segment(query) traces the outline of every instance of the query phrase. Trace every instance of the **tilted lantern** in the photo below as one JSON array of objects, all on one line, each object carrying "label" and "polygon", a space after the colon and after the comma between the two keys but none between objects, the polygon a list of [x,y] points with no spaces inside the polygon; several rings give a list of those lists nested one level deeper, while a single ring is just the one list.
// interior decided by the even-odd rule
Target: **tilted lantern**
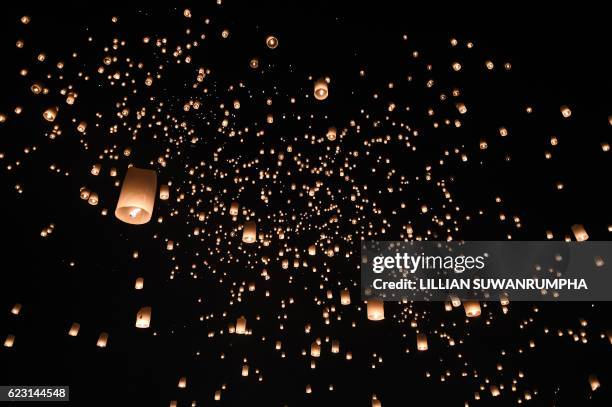
[{"label": "tilted lantern", "polygon": [[586,230],[582,224],[576,224],[571,227],[571,229],[575,237],[577,242],[585,241],[589,239],[589,236]]},{"label": "tilted lantern", "polygon": [[157,179],[156,172],[153,170],[140,169],[135,167],[129,167],[122,186],[115,213],[115,216],[123,222],[136,225],[145,224],[151,219],[155,198]]},{"label": "tilted lantern", "polygon": [[137,328],[149,328],[150,324],[152,309],[150,306],[146,306],[148,307],[143,307],[138,311],[135,325],[136,325]]}]

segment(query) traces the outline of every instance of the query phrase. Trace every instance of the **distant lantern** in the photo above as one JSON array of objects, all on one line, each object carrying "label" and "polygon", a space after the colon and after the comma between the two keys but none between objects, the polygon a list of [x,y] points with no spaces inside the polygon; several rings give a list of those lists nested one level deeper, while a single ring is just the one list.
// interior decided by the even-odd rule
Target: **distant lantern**
[{"label": "distant lantern", "polygon": [[43,118],[48,121],[52,123],[55,119],[57,115],[58,109],[57,107],[52,107],[50,108],[49,108],[43,112]]},{"label": "distant lantern", "polygon": [[178,388],[186,388],[187,384],[187,378],[185,377],[180,377],[178,384]]},{"label": "distant lantern", "polygon": [[78,125],[77,128],[78,132],[83,133],[84,133],[87,127],[87,123],[85,121],[81,121]]},{"label": "distant lantern", "polygon": [[499,295],[500,299],[500,303],[502,306],[506,306],[509,305],[509,301],[510,302],[507,294],[506,293],[502,293]]},{"label": "distant lantern", "polygon": [[456,107],[460,114],[464,114],[467,113],[467,108],[465,104],[460,102],[456,104]]},{"label": "distant lantern", "polygon": [[101,168],[101,164],[99,163],[97,163],[93,165],[91,170],[90,173],[95,176],[98,176],[100,172]]},{"label": "distant lantern", "polygon": [[99,199],[97,193],[90,193],[88,200],[88,203],[93,206],[97,205],[99,201]]},{"label": "distant lantern", "polygon": [[571,229],[575,237],[576,241],[581,242],[581,241],[585,241],[589,239],[589,236],[584,227],[582,224],[576,224],[571,227]]},{"label": "distant lantern", "polygon": [[166,248],[168,251],[172,251],[174,248],[174,241],[172,240],[168,240],[167,245],[166,243]]},{"label": "distant lantern", "polygon": [[266,38],[266,44],[268,48],[273,49],[277,48],[278,44],[278,39],[274,36],[271,35]]},{"label": "distant lantern", "polygon": [[160,186],[159,198],[162,200],[168,200],[170,195],[169,186],[164,184]]},{"label": "distant lantern", "polygon": [[75,322],[76,323],[72,323],[69,329],[68,334],[70,336],[75,337],[78,335],[80,328],[80,324]]},{"label": "distant lantern", "polygon": [[569,118],[572,114],[572,112],[568,105],[562,105],[560,109],[561,113],[564,118]]},{"label": "distant lantern", "polygon": [[252,58],[249,63],[249,66],[253,69],[257,69],[259,66],[259,60],[256,58]]},{"label": "distant lantern", "polygon": [[134,167],[129,167],[123,183],[115,212],[115,216],[123,222],[136,225],[145,224],[151,219],[155,198],[157,178],[154,170],[141,169]]},{"label": "distant lantern", "polygon": [[491,385],[490,388],[490,390],[492,397],[498,397],[500,394],[500,390],[498,386],[496,385]]},{"label": "distant lantern", "polygon": [[139,276],[136,280],[135,284],[135,288],[136,290],[140,290],[143,289],[144,285],[144,278],[140,277]]},{"label": "distant lantern", "polygon": [[245,317],[242,316],[238,318],[236,322],[235,331],[236,334],[246,334],[246,327],[247,321]]},{"label": "distant lantern", "polygon": [[596,391],[600,386],[600,383],[597,377],[593,374],[591,374],[590,376],[589,374],[588,380],[592,391]]},{"label": "distant lantern", "polygon": [[341,291],[341,304],[344,305],[350,305],[351,301],[350,295],[350,291],[347,289],[345,289]]},{"label": "distant lantern", "polygon": [[242,241],[246,243],[254,243],[256,240],[256,223],[253,221],[249,221],[244,223],[243,230]]},{"label": "distant lantern", "polygon": [[232,202],[230,206],[229,213],[229,214],[233,216],[237,216],[239,212],[239,203],[237,202]]},{"label": "distant lantern", "polygon": [[101,348],[105,348],[107,345],[108,340],[109,336],[108,333],[104,332],[100,333],[96,346]]},{"label": "distant lantern", "polygon": [[321,78],[314,82],[314,95],[317,100],[325,100],[328,96],[328,83],[326,79],[325,78]]},{"label": "distant lantern", "polygon": [[333,339],[332,344],[331,352],[335,354],[339,353],[340,349],[340,344],[339,340],[334,340]]},{"label": "distant lantern", "polygon": [[308,249],[308,254],[312,256],[314,256],[316,253],[316,245],[310,245]]},{"label": "distant lantern", "polygon": [[12,308],[11,310],[11,314],[15,315],[19,315],[20,311],[21,311],[22,305],[20,303],[16,303]]},{"label": "distant lantern", "polygon": [[243,365],[241,374],[244,378],[245,377],[249,376],[249,366],[245,364],[246,365]]},{"label": "distant lantern", "polygon": [[420,351],[424,351],[428,350],[428,344],[427,337],[426,335],[422,333],[418,333],[417,336],[417,349]]},{"label": "distant lantern", "polygon": [[328,131],[327,132],[327,136],[328,140],[332,141],[336,140],[337,134],[337,129],[334,127],[329,127]]},{"label": "distant lantern", "polygon": [[15,335],[11,334],[8,334],[4,342],[4,347],[10,348],[13,347],[15,340]]},{"label": "distant lantern", "polygon": [[311,345],[311,349],[310,352],[311,356],[316,358],[320,357],[321,351],[321,347],[317,342],[313,342]]},{"label": "distant lantern", "polygon": [[379,321],[384,319],[384,301],[377,299],[369,299],[367,305],[367,316],[369,320],[375,321]]},{"label": "distant lantern", "polygon": [[466,316],[471,318],[480,316],[481,313],[481,309],[479,301],[464,301],[463,304],[465,310]]},{"label": "distant lantern", "polygon": [[215,401],[219,401],[221,398],[221,391],[217,390],[219,391],[215,391],[214,395],[214,399]]},{"label": "distant lantern", "polygon": [[149,328],[150,324],[152,310],[153,309],[149,306],[145,307],[141,307],[137,314],[135,326],[138,328]]}]

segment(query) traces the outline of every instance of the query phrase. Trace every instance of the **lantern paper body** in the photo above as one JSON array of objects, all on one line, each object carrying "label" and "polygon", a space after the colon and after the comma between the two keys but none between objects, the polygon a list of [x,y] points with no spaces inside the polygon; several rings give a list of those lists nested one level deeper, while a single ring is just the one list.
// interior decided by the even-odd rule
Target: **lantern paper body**
[{"label": "lantern paper body", "polygon": [[144,278],[140,277],[138,279],[137,277],[135,284],[135,288],[136,290],[140,290],[144,288]]},{"label": "lantern paper body", "polygon": [[235,330],[236,334],[246,334],[246,322],[247,324],[246,318],[242,317],[241,317],[237,319]]},{"label": "lantern paper body", "polygon": [[143,307],[138,311],[136,321],[136,327],[139,328],[149,328],[150,324],[152,310],[151,307]]},{"label": "lantern paper body", "polygon": [[242,241],[246,243],[254,243],[256,240],[256,223],[252,221],[248,221],[250,222],[245,222],[243,229],[243,232]]},{"label": "lantern paper body", "polygon": [[68,333],[69,336],[75,337],[78,335],[80,328],[80,324],[75,322],[71,326]]},{"label": "lantern paper body", "polygon": [[11,313],[14,315],[18,315],[20,313],[22,306],[20,303],[16,303],[11,310]]},{"label": "lantern paper body", "polygon": [[170,192],[169,190],[169,186],[167,185],[162,185],[161,184],[159,193],[159,197],[161,200],[165,200],[169,199]]},{"label": "lantern paper body", "polygon": [[181,377],[179,380],[178,384],[178,388],[186,388],[187,382],[187,378],[185,377]]},{"label": "lantern paper body", "polygon": [[589,236],[585,229],[583,225],[579,224],[576,224],[571,227],[573,233],[577,241],[579,242],[588,240]]},{"label": "lantern paper body", "polygon": [[350,305],[351,302],[350,293],[348,289],[344,289],[341,293],[341,304],[344,305]]},{"label": "lantern paper body", "polygon": [[155,198],[157,180],[156,171],[129,167],[123,183],[115,212],[115,216],[123,222],[136,225],[145,224],[151,219]]},{"label": "lantern paper body", "polygon": [[598,379],[595,375],[589,375],[589,383],[592,391],[596,391],[600,386],[600,383]]},{"label": "lantern paper body", "polygon": [[235,216],[238,215],[239,210],[239,206],[238,202],[233,202],[230,207],[229,213],[231,216]]},{"label": "lantern paper body", "polygon": [[420,333],[418,334],[417,335],[417,349],[420,351],[424,351],[428,350],[428,345],[427,336],[424,334]]},{"label": "lantern paper body", "polygon": [[313,342],[311,346],[311,352],[310,352],[312,357],[320,357],[320,353],[321,349],[320,345],[316,342]]},{"label": "lantern paper body", "polygon": [[464,301],[464,306],[465,312],[467,317],[476,317],[480,316],[481,312],[480,302],[476,301]]},{"label": "lantern paper body", "polygon": [[11,334],[8,334],[4,342],[4,347],[10,348],[13,347],[15,340],[15,336]]},{"label": "lantern paper body", "polygon": [[375,321],[379,321],[384,319],[384,301],[376,299],[372,299],[368,300],[367,307],[367,316],[369,320]]},{"label": "lantern paper body", "polygon": [[99,337],[97,342],[97,346],[101,348],[105,348],[107,346],[108,338],[108,333],[104,332],[102,332]]},{"label": "lantern paper body", "polygon": [[328,96],[328,85],[325,79],[323,78],[317,80],[314,84],[314,95],[317,100],[325,100]]}]

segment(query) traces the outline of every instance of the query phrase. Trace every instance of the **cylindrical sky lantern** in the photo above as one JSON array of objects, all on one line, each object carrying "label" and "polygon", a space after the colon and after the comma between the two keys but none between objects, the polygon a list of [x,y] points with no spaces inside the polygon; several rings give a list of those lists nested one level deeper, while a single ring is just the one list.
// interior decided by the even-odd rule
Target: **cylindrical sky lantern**
[{"label": "cylindrical sky lantern", "polygon": [[576,224],[571,227],[571,228],[574,235],[577,241],[579,242],[588,240],[589,236],[584,227],[582,224]]},{"label": "cylindrical sky lantern", "polygon": [[379,321],[384,319],[384,301],[377,299],[370,299],[367,303],[367,316],[369,320],[375,321]]},{"label": "cylindrical sky lantern", "polygon": [[244,223],[242,241],[246,243],[254,243],[256,240],[257,235],[256,234],[256,223],[253,221],[248,221]]},{"label": "cylindrical sky lantern", "polygon": [[101,348],[105,348],[107,345],[108,340],[109,336],[108,333],[104,332],[102,332],[99,336],[96,346],[100,347]]},{"label": "cylindrical sky lantern", "polygon": [[160,186],[159,197],[162,200],[168,200],[170,195],[169,186],[165,184],[164,184]]},{"label": "cylindrical sky lantern", "polygon": [[149,328],[150,324],[152,309],[150,306],[146,306],[148,307],[143,307],[138,311],[136,320],[136,324],[135,324],[137,328]]},{"label": "cylindrical sky lantern", "polygon": [[344,305],[350,305],[351,301],[350,295],[350,291],[347,289],[345,289],[341,291],[341,304]]},{"label": "cylindrical sky lantern", "polygon": [[329,127],[327,132],[327,136],[328,140],[332,141],[336,140],[337,133],[337,129],[334,127]]},{"label": "cylindrical sky lantern", "polygon": [[229,214],[232,216],[237,216],[239,212],[239,203],[237,202],[232,202],[229,210]]},{"label": "cylindrical sky lantern", "polygon": [[428,344],[427,337],[426,335],[422,333],[418,333],[417,336],[417,349],[420,351],[424,351],[428,350]]},{"label": "cylindrical sky lantern", "polygon": [[471,318],[480,316],[481,312],[481,309],[479,301],[464,301],[463,303],[466,315],[466,316]]},{"label": "cylindrical sky lantern", "polygon": [[328,96],[328,83],[325,78],[319,78],[321,79],[316,80],[314,84],[314,95],[317,100],[325,100]]},{"label": "cylindrical sky lantern", "polygon": [[52,123],[55,119],[58,112],[58,108],[56,107],[51,107],[49,108],[43,112],[43,118],[48,121]]},{"label": "cylindrical sky lantern", "polygon": [[238,318],[236,322],[235,333],[238,334],[246,334],[246,327],[247,321],[245,317],[242,316]]},{"label": "cylindrical sky lantern", "polygon": [[144,278],[142,277],[138,277],[136,280],[135,284],[135,288],[136,290],[140,290],[144,288]]},{"label": "cylindrical sky lantern", "polygon": [[321,346],[316,342],[314,342],[311,344],[311,348],[310,352],[312,357],[316,357],[316,358],[320,357],[321,350]]},{"label": "cylindrical sky lantern", "polygon": [[340,348],[340,344],[339,340],[333,340],[332,343],[331,352],[335,354],[338,353],[339,353]]},{"label": "cylindrical sky lantern", "polygon": [[20,313],[22,306],[20,303],[17,303],[12,307],[11,312],[14,315],[18,315]]},{"label": "cylindrical sky lantern", "polygon": [[590,386],[592,390],[592,391],[596,391],[600,386],[600,382],[596,376],[597,375],[591,374],[588,378]]},{"label": "cylindrical sky lantern", "polygon": [[75,337],[78,335],[80,328],[80,324],[75,322],[76,323],[72,323],[68,333],[69,336]]},{"label": "cylindrical sky lantern", "polygon": [[4,347],[10,348],[13,347],[15,340],[15,335],[11,334],[9,334],[5,339],[4,343]]},{"label": "cylindrical sky lantern", "polygon": [[140,169],[135,167],[129,167],[123,183],[115,212],[115,216],[123,222],[136,225],[145,224],[151,219],[155,198],[157,181],[156,172],[153,170]]}]

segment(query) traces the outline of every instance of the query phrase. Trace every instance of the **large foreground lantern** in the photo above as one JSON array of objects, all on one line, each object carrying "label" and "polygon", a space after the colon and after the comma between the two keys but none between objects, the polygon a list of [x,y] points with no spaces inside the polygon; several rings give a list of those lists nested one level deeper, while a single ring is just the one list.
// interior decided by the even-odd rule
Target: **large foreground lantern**
[{"label": "large foreground lantern", "polygon": [[369,299],[367,305],[367,316],[369,320],[375,321],[379,321],[384,319],[384,301],[377,299]]},{"label": "large foreground lantern", "polygon": [[123,222],[136,225],[145,224],[151,219],[155,198],[157,182],[156,172],[153,170],[140,169],[135,167],[129,167],[124,180],[115,212],[115,216]]}]

